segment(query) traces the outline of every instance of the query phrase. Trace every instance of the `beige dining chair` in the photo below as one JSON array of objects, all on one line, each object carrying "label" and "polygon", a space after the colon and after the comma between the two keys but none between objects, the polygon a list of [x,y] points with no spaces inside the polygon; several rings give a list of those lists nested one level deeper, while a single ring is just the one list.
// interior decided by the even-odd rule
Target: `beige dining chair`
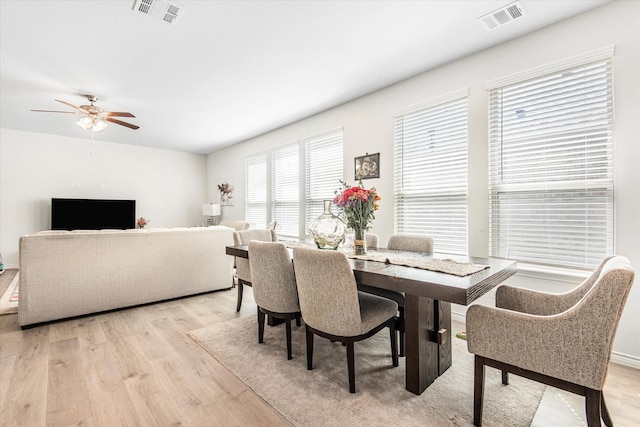
[{"label": "beige dining chair", "polygon": [[367,249],[376,250],[378,249],[379,236],[377,234],[373,233],[366,232],[365,235],[365,240]]},{"label": "beige dining chair", "polygon": [[467,347],[475,356],[474,381],[474,424],[479,427],[482,422],[485,365],[502,370],[502,383],[508,385],[508,372],[584,396],[588,427],[601,426],[601,418],[608,427],[613,425],[602,391],[610,359],[612,345],[619,320],[634,279],[634,272],[627,258],[618,255],[605,260],[596,271],[579,286],[568,292],[560,294],[543,293],[504,285],[496,290],[496,307],[474,305],[468,309],[466,319]]},{"label": "beige dining chair", "polygon": [[297,321],[297,326],[300,326],[300,309],[292,261],[285,244],[276,242],[262,242],[255,240],[251,240],[248,245],[249,261],[252,277],[253,294],[257,307],[259,344],[264,342],[265,317],[268,315],[273,318],[285,319],[286,328],[287,359],[292,360],[291,321],[294,317]]},{"label": "beige dining chair", "polygon": [[250,226],[250,223],[246,221],[240,220],[222,220],[219,225],[228,227],[233,228],[237,231],[241,231],[248,230]]},{"label": "beige dining chair", "polygon": [[[386,249],[426,253],[433,253],[433,240],[430,236],[414,234],[393,234],[389,239]],[[404,313],[405,299],[405,293],[358,284],[358,289],[361,291],[384,297],[395,301],[398,305],[399,309],[396,328],[399,335],[399,353],[402,358],[405,354],[405,317]]]},{"label": "beige dining chair", "polygon": [[306,326],[307,369],[311,370],[313,366],[313,357],[314,335],[345,343],[347,352],[349,391],[355,394],[355,366],[354,343],[371,337],[387,326],[390,330],[391,351],[393,367],[398,367],[397,340],[395,329],[395,316],[397,312],[397,304],[393,301],[366,293],[358,292],[353,271],[345,254],[341,252],[302,248],[293,248],[294,268],[302,316]]},{"label": "beige dining chair", "polygon": [[[249,260],[241,257],[236,257],[235,261],[236,265],[237,289],[238,287],[237,298],[237,302],[236,311],[239,312],[241,308],[243,297],[243,290],[244,286],[252,286],[252,278]],[[238,231],[234,232],[234,245],[248,245],[250,241],[255,240],[259,241],[274,242],[278,240],[276,232],[274,230],[250,229],[251,230]]]}]

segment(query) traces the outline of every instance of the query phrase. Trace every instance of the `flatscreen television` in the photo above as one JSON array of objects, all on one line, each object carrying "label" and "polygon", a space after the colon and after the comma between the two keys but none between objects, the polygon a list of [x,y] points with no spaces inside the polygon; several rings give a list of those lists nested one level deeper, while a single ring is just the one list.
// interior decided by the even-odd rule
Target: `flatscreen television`
[{"label": "flatscreen television", "polygon": [[58,198],[51,198],[51,230],[97,229],[128,229],[135,228],[135,220],[136,204],[135,200],[78,199]]}]

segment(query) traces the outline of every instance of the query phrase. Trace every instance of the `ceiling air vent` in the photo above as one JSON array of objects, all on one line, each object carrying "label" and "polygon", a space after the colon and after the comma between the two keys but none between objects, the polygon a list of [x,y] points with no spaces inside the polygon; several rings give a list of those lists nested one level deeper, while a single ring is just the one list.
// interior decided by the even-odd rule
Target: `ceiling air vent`
[{"label": "ceiling air vent", "polygon": [[519,1],[512,2],[506,6],[478,18],[478,19],[484,26],[488,30],[493,30],[525,15],[525,11]]},{"label": "ceiling air vent", "polygon": [[179,6],[166,0],[135,0],[133,10],[140,13],[156,18],[170,24],[174,24],[181,10]]}]

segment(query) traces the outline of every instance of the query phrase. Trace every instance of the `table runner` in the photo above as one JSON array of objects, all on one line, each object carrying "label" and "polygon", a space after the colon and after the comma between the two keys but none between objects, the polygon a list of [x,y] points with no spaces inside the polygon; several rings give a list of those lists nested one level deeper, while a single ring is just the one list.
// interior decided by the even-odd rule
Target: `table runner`
[{"label": "table runner", "polygon": [[[349,251],[343,251],[349,258],[372,261],[423,269],[462,277],[476,273],[489,267],[488,265],[470,263],[457,261],[452,259],[441,259],[426,257],[420,254],[398,253],[378,252],[374,251],[370,252],[365,255],[355,255]],[[314,248],[315,244],[307,242],[284,241],[288,248],[303,247]]]}]

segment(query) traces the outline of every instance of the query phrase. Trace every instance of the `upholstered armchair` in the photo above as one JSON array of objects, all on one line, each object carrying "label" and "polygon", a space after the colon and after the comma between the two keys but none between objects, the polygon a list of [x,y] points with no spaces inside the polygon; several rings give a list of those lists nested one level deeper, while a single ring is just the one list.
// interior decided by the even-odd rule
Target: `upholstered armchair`
[{"label": "upholstered armchair", "polygon": [[[278,240],[275,230],[253,229],[248,230],[234,232],[234,245],[248,245],[251,240],[274,242]],[[237,302],[236,311],[239,312],[242,304],[244,286],[252,286],[251,273],[249,260],[244,258],[236,257],[236,274],[238,285]]]},{"label": "upholstered armchair", "polygon": [[[387,249],[426,253],[433,253],[433,240],[431,236],[412,234],[395,234],[390,237],[387,245]],[[399,333],[399,355],[404,357],[404,343],[405,319],[404,315],[405,297],[404,293],[363,285],[358,285],[359,290],[365,292],[384,297],[395,301],[398,305],[399,309],[396,328]],[[370,236],[367,232],[366,237]]]},{"label": "upholstered armchair", "polygon": [[265,315],[285,320],[286,328],[287,358],[292,360],[291,319],[296,318],[298,327],[300,324],[300,309],[292,261],[285,244],[276,242],[262,242],[253,239],[248,245],[249,261],[253,277],[252,283],[254,299],[257,306],[259,344],[264,342]]},{"label": "upholstered armchair", "polygon": [[575,289],[563,294],[550,294],[503,286],[497,289],[496,308],[478,305],[471,306],[467,312],[466,326],[468,350],[475,355],[474,394],[474,425],[481,426],[484,385],[484,366],[490,366],[503,371],[502,382],[508,384],[508,372],[584,396],[587,422],[589,426],[600,426],[600,418],[608,426],[612,426],[612,421],[607,409],[602,391],[609,363],[612,345],[619,320],[634,278],[634,272],[627,258],[618,255],[604,261],[594,273]]},{"label": "upholstered armchair", "polygon": [[355,366],[354,343],[371,337],[387,326],[390,330],[392,364],[398,367],[397,339],[395,329],[395,316],[397,312],[397,304],[393,301],[358,291],[352,268],[345,254],[341,252],[302,248],[293,248],[293,260],[300,306],[306,329],[307,367],[310,371],[313,366],[313,350],[314,334],[346,345],[347,352],[349,391],[355,394]]}]

